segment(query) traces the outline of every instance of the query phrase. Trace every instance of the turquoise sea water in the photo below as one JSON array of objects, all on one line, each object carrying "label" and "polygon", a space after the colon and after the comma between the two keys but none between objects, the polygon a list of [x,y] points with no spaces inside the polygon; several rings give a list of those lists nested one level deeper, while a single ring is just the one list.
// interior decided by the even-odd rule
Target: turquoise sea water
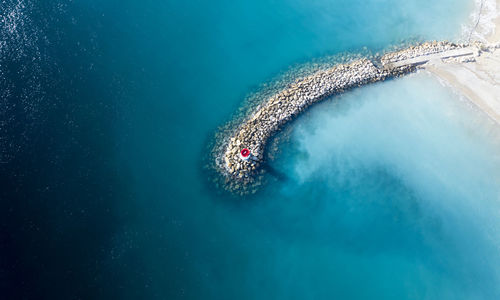
[{"label": "turquoise sea water", "polygon": [[244,96],[292,65],[327,55],[366,49],[376,52],[406,40],[457,39],[474,8],[472,1],[461,0],[271,1],[50,1],[8,0],[0,3],[1,152],[0,291],[10,299],[463,299],[494,299],[500,295],[499,252],[499,127],[448,88],[424,73],[355,90],[318,104],[289,126],[290,139],[279,143],[279,155],[268,163],[281,177],[268,176],[268,183],[254,196],[242,198],[228,195],[214,187],[212,175],[203,169],[214,134],[242,104]]}]

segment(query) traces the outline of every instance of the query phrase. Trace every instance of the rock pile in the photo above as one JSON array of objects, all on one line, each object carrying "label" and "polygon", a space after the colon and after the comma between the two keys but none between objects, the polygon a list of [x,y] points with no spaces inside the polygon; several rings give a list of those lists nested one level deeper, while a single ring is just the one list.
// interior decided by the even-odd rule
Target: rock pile
[{"label": "rock pile", "polygon": [[[381,81],[391,77],[401,76],[414,71],[416,67],[410,66],[394,68],[390,65],[395,62],[424,55],[428,55],[458,48],[463,46],[445,42],[429,42],[402,50],[385,54],[375,62],[382,65],[378,67],[373,62],[367,59],[359,59],[349,63],[336,65],[328,69],[319,71],[302,79],[298,79],[257,107],[234,132],[232,136],[226,138],[226,144],[221,148],[222,152],[218,158],[220,170],[223,174],[234,182],[231,189],[238,189],[253,180],[253,176],[258,173],[264,158],[264,149],[269,138],[283,125],[312,104],[332,95],[342,93],[347,90],[373,82]],[[241,156],[241,149],[249,149],[251,153],[249,158]]]}]

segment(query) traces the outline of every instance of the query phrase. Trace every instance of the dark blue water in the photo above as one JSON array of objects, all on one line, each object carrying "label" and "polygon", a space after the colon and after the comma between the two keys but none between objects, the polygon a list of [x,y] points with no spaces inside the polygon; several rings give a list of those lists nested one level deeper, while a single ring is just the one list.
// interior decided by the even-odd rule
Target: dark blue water
[{"label": "dark blue water", "polygon": [[212,175],[203,168],[215,133],[240,106],[245,95],[294,64],[347,51],[379,51],[407,40],[458,39],[474,7],[472,1],[395,1],[197,1],[53,1],[8,0],[0,3],[0,185],[0,294],[8,299],[368,299],[491,299],[499,296],[498,211],[499,180],[498,127],[456,94],[425,74],[363,88],[330,100],[314,108],[290,126],[290,139],[278,144],[281,153],[269,164],[284,177],[270,177],[257,195],[242,198],[226,194],[215,187]]}]

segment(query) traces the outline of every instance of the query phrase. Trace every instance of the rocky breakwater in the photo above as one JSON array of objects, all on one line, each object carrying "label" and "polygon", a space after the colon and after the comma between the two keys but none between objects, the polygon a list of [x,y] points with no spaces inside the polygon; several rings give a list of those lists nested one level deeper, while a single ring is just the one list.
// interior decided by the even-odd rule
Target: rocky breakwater
[{"label": "rocky breakwater", "polygon": [[403,50],[388,53],[372,60],[366,59],[360,59],[344,64],[337,65],[325,70],[321,70],[313,74],[288,85],[285,89],[266,100],[258,106],[246,117],[242,123],[233,130],[231,136],[226,137],[222,152],[216,157],[218,167],[227,179],[229,190],[240,190],[254,180],[254,175],[258,174],[264,160],[264,152],[267,140],[282,126],[312,104],[332,95],[342,93],[347,90],[370,83],[384,80],[389,78],[406,74],[415,70],[415,65],[393,67],[392,63],[424,55],[432,54],[454,49],[463,46],[444,42],[432,42],[410,47]]}]

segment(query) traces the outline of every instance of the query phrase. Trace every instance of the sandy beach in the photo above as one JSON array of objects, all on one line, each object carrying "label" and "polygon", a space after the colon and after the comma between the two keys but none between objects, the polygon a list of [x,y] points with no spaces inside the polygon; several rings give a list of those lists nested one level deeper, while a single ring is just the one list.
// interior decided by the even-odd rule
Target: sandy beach
[{"label": "sandy beach", "polygon": [[485,37],[484,46],[478,46],[478,54],[474,57],[473,61],[466,62],[452,61],[444,62],[440,60],[432,61],[423,66],[424,69],[434,74],[461,93],[469,99],[489,116],[498,123],[500,123],[500,16],[497,11],[500,7],[500,0],[496,0],[496,18],[493,20],[495,27],[491,32],[484,33],[485,28],[479,26],[475,29],[479,35]]}]

